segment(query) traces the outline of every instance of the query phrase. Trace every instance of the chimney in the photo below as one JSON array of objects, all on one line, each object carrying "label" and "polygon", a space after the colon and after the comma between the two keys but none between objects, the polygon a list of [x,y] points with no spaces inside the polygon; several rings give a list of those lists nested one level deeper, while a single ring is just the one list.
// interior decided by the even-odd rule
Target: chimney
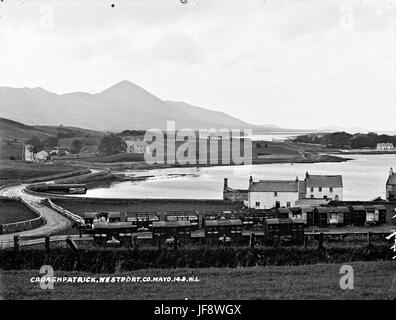
[{"label": "chimney", "polygon": [[253,180],[252,176],[250,176],[249,181],[249,187],[253,184]]},{"label": "chimney", "polygon": [[390,168],[389,175],[390,176],[392,176],[394,173],[393,168]]},{"label": "chimney", "polygon": [[226,178],[224,178],[224,190],[226,190],[228,186],[228,179]]},{"label": "chimney", "polygon": [[305,174],[306,178],[307,180],[309,178],[309,174],[307,170]]}]

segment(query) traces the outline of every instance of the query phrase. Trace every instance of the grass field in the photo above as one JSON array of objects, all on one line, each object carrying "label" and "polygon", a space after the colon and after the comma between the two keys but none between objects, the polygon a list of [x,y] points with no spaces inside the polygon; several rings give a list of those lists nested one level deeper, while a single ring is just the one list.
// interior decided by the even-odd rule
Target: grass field
[{"label": "grass field", "polygon": [[10,183],[39,177],[43,177],[48,176],[75,171],[81,168],[67,164],[51,164],[29,163],[20,161],[4,160],[0,160],[0,184]]},{"label": "grass field", "polygon": [[30,282],[31,277],[40,277],[38,270],[20,271],[4,271],[2,277],[2,284],[0,293],[4,299],[140,299],[219,299],[348,299],[396,299],[396,273],[395,262],[358,262],[349,264],[353,267],[354,279],[354,290],[342,290],[339,285],[341,276],[339,264],[322,264],[292,267],[261,267],[230,269],[224,268],[214,269],[170,269],[154,270],[150,269],[124,273],[91,275],[86,273],[74,272],[55,272],[54,276],[90,276],[103,277],[107,276],[132,277],[198,277],[199,282],[103,283],[88,284],[66,283],[55,283],[53,290],[41,290],[39,284]]},{"label": "grass field", "polygon": [[19,202],[14,201],[0,200],[0,224],[4,224],[18,222],[22,221],[36,218],[37,216],[23,204]]}]

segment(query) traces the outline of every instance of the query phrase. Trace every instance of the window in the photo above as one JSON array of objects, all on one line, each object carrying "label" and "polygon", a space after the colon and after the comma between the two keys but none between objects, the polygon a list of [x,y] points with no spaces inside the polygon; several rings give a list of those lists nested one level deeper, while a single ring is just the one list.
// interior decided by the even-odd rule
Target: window
[{"label": "window", "polygon": [[314,192],[314,187],[311,187],[310,190],[312,192]]},{"label": "window", "polygon": [[286,206],[289,207],[291,207],[291,202],[286,202]]},{"label": "window", "polygon": [[274,192],[274,195],[275,197],[279,195],[278,194],[277,192]]},{"label": "window", "polygon": [[255,204],[255,207],[258,208],[260,207],[260,202],[257,201]]},{"label": "window", "polygon": [[310,197],[313,198],[314,198],[314,195],[312,193]]},{"label": "window", "polygon": [[319,192],[322,192],[322,187],[319,187]]},{"label": "window", "polygon": [[338,201],[339,200],[339,196],[337,195],[335,195],[335,200]]},{"label": "window", "polygon": [[333,187],[330,187],[329,190],[331,194],[333,191]]},{"label": "window", "polygon": [[278,201],[276,201],[275,206],[276,208],[280,208],[280,202]]},{"label": "window", "polygon": [[326,195],[322,197],[324,198],[323,199],[327,200],[327,195]]}]

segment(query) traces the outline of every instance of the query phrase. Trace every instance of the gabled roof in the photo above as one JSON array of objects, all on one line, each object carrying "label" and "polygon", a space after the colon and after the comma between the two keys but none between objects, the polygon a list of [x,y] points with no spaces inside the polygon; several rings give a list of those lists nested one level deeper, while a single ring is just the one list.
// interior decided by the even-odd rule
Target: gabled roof
[{"label": "gabled roof", "polygon": [[242,225],[242,221],[239,219],[229,219],[225,220],[206,220],[205,223],[206,226],[235,226]]},{"label": "gabled roof", "polygon": [[390,175],[388,179],[386,184],[389,185],[396,185],[396,173],[392,173],[394,174]]},{"label": "gabled roof", "polygon": [[313,187],[337,187],[339,188],[343,187],[342,176],[343,175],[309,175],[305,180],[307,189],[308,188]]},{"label": "gabled roof", "polygon": [[161,227],[165,228],[182,227],[187,227],[191,226],[191,221],[179,220],[177,221],[155,221],[152,223],[152,227],[155,228]]},{"label": "gabled roof", "polygon": [[299,183],[294,180],[261,180],[258,182],[253,182],[249,189],[250,192],[298,192],[298,184]]}]

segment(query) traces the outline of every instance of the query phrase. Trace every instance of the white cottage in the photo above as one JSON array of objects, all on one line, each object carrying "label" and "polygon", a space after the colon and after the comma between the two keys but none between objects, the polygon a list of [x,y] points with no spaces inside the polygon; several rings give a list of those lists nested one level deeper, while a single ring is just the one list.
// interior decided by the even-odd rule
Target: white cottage
[{"label": "white cottage", "polygon": [[339,201],[343,201],[343,184],[342,175],[312,175],[306,172],[306,176],[304,181],[306,193],[305,198],[312,199],[322,199]]},{"label": "white cottage", "polygon": [[250,179],[248,194],[248,200],[249,208],[260,209],[268,209],[274,207],[289,207],[296,206],[296,204],[299,199],[299,183],[298,179],[294,180],[260,180],[257,182],[253,182],[252,176]]}]

